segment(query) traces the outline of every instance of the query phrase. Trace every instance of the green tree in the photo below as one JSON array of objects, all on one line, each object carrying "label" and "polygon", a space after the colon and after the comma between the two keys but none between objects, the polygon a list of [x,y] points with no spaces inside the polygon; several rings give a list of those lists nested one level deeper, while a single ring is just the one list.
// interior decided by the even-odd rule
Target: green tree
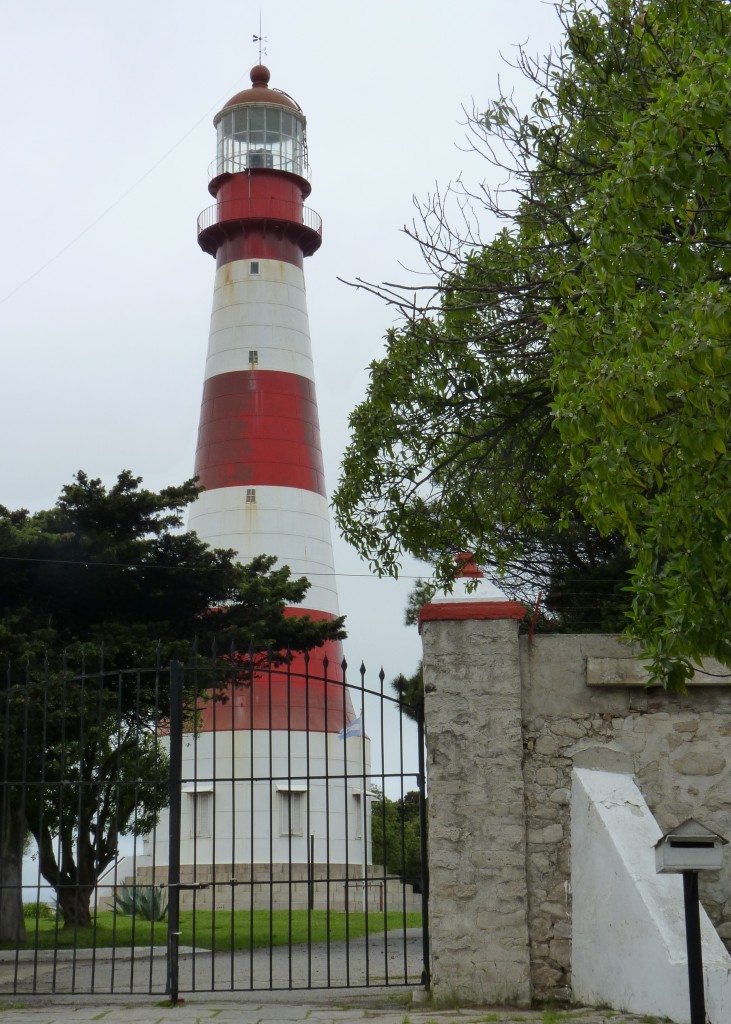
[{"label": "green tree", "polygon": [[[424,721],[424,701],[423,666],[421,660],[414,673],[409,676],[402,673],[391,680],[390,686],[398,698],[403,713],[412,720],[418,721],[419,717]],[[418,625],[419,613],[422,607],[429,602],[434,595],[436,589],[432,581],[421,579],[415,582],[409,594],[404,615],[404,624],[409,627]],[[423,723],[426,736],[426,722]]]},{"label": "green tree", "polygon": [[[387,357],[372,364],[368,397],[351,415],[352,436],[335,502],[337,520],[346,537],[382,572],[396,572],[403,551],[435,562],[439,579],[450,579],[453,552],[470,548],[515,595],[542,588],[563,617],[574,612],[590,628],[617,628],[631,599],[627,632],[644,643],[655,677],[680,688],[691,670],[690,659],[711,655],[730,663],[731,534],[728,527],[729,327],[731,101],[728,94],[730,5],[698,0],[566,0],[557,6],[566,32],[561,50],[536,63],[521,52],[518,65],[536,87],[532,109],[521,113],[505,95],[470,120],[472,145],[508,177],[509,189],[454,190],[465,230],[455,232],[449,194],[431,196],[413,233],[437,284],[431,293],[367,286],[400,308],[404,322],[388,336]],[[478,205],[505,224],[486,245],[480,238]]]},{"label": "green tree", "polygon": [[[566,310],[553,312],[546,322],[551,334],[556,417],[561,438],[570,450],[584,516],[604,531],[620,530],[633,553],[633,632],[649,644],[657,671],[680,683],[692,671],[688,659],[709,654],[731,663],[731,536],[727,502],[731,481],[729,408],[731,304],[728,288],[731,271],[731,102],[729,94],[731,12],[727,3],[656,2],[634,7],[627,21],[587,11],[573,29],[575,65],[565,82],[571,89],[590,91],[602,118],[594,117],[574,132],[575,145],[611,146],[609,165],[593,184],[573,220],[585,240],[581,261],[565,284]],[[593,67],[598,50],[606,75],[589,77],[580,67]]]},{"label": "green tree", "polygon": [[[42,873],[58,891],[67,928],[89,923],[89,898],[99,875],[115,856],[118,835],[126,830],[148,832],[163,805],[157,786],[126,787],[125,780],[141,773],[141,760],[156,759],[159,773],[161,755],[155,741],[160,706],[153,673],[142,686],[127,669],[176,658],[192,657],[194,637],[203,651],[216,639],[219,650],[306,650],[343,634],[343,620],[316,623],[306,617],[284,617],[284,607],[302,601],[308,587],[306,579],[292,579],[287,567],[273,568],[275,559],[261,556],[245,566],[237,563],[233,551],[212,550],[191,533],[180,532],[183,511],[201,490],[193,480],[155,493],[141,487],[141,480],[124,471],[110,489],[81,473],[64,489],[54,508],[34,514],[0,508],[0,559],[4,565],[0,592],[0,660],[5,663],[0,752],[2,779],[25,779],[26,795],[5,784],[0,793],[0,940],[17,940],[23,933],[20,875],[24,839],[29,829],[37,841]],[[68,666],[101,657],[105,670],[119,670],[106,692],[93,692],[74,679]],[[45,790],[37,783],[55,776],[80,780],[79,801],[57,810],[51,786]],[[30,714],[27,696],[36,696],[39,715]],[[200,673],[201,693],[211,684],[209,674]]]},{"label": "green tree", "polygon": [[388,873],[396,875],[405,883],[419,889],[421,881],[421,856],[419,802],[419,791],[410,791],[396,801],[385,796],[380,789],[374,787],[373,792],[371,825],[372,829],[372,854],[374,864],[381,864]]},{"label": "green tree", "polygon": [[421,660],[415,672],[408,676],[401,673],[392,680],[390,685],[397,697],[404,714],[409,718],[415,721],[421,716],[423,720],[424,705],[423,666]]},{"label": "green tree", "polygon": [[[24,810],[30,831],[36,841],[40,871],[55,891],[58,906],[66,928],[91,924],[90,904],[99,876],[116,859],[120,835],[146,836],[154,830],[160,812],[167,804],[168,757],[156,731],[154,717],[142,722],[139,708],[134,715],[115,720],[114,714],[91,721],[84,715],[83,736],[75,743],[73,734],[79,720],[72,725],[72,740],[66,734],[63,744],[44,751],[44,786],[31,785],[25,795]],[[89,688],[84,696],[86,702],[98,702],[99,690]],[[66,686],[66,697],[78,694],[78,686]],[[91,678],[92,688],[99,681]]]}]

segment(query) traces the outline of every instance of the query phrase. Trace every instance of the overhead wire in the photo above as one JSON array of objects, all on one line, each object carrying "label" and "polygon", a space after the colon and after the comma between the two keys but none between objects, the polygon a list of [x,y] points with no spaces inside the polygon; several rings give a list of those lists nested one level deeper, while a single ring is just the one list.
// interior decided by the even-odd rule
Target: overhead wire
[{"label": "overhead wire", "polygon": [[1,306],[25,287],[56,261],[85,236],[102,220],[113,210],[118,206],[170,156],[212,113],[217,110],[220,106],[242,82],[245,76],[240,76],[233,85],[229,87],[223,95],[223,99],[218,100],[171,146],[139,177],[89,223],[54,254],[0,299]]},{"label": "overhead wire", "polygon": [[[80,559],[69,559],[23,556],[0,555],[0,563],[23,563],[65,566],[83,566],[88,568],[151,569],[180,572],[208,572],[211,567],[188,565],[168,565],[151,562],[116,562]],[[627,583],[626,576],[598,581],[587,580],[570,587],[573,600],[561,603],[561,610],[581,609],[593,604],[599,606],[602,602],[602,595],[596,591],[598,587],[614,583]],[[375,573],[363,572],[327,572],[307,571],[306,576],[375,579],[384,579]],[[401,580],[417,580],[434,584],[434,578],[423,574],[399,573],[398,577],[392,577]],[[530,601],[531,607],[535,602],[535,596]],[[540,605],[546,605],[544,599]]]},{"label": "overhead wire", "polygon": [[[171,571],[210,572],[210,566],[174,565],[165,565],[152,562],[144,563],[108,562],[103,561],[79,559],[67,559],[37,558],[26,556],[12,556],[0,555],[0,562],[17,562],[66,566],[83,566],[89,568],[103,567],[108,568],[133,569],[157,569]],[[371,573],[324,572],[308,571],[306,575],[311,576],[354,578],[381,578]],[[398,579],[421,580],[430,578],[419,575],[400,574]]]}]

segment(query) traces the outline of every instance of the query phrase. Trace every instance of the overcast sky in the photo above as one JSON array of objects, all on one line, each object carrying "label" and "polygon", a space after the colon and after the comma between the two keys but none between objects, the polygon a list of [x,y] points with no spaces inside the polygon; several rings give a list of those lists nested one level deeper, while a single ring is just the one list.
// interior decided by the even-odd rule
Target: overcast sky
[{"label": "overcast sky", "polygon": [[[0,109],[2,113],[0,277],[2,504],[34,510],[52,505],[64,483],[80,468],[111,483],[122,468],[130,468],[154,489],[192,475],[215,263],[196,246],[195,218],[209,203],[207,168],[216,153],[212,117],[234,93],[247,86],[259,53],[251,34],[258,32],[259,5],[223,0],[133,0],[111,5],[94,0],[5,4],[0,42]],[[263,0],[261,10],[271,84],[293,95],[307,115],[313,191],[308,203],[323,216],[323,247],[304,263],[328,487],[334,489],[347,436],[347,415],[365,394],[368,362],[379,356],[393,313],[375,299],[338,283],[337,279],[404,280],[400,263],[418,267],[417,253],[399,229],[413,217],[412,200],[460,176],[477,184],[488,171],[478,158],[464,152],[463,107],[483,106],[502,86],[530,99],[519,75],[503,63],[521,42],[532,53],[544,53],[560,36],[553,5],[539,0],[452,0],[376,0],[360,5],[329,0]],[[420,647],[416,631],[400,625],[410,580],[379,582],[336,535],[335,542],[341,609],[348,617],[347,658],[391,675],[415,669]],[[422,571],[410,563],[406,576]]]}]

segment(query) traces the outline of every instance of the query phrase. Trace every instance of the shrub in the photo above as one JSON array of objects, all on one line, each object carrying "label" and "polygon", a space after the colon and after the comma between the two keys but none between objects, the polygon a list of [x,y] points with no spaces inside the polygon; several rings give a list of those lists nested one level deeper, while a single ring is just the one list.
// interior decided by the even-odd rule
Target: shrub
[{"label": "shrub", "polygon": [[45,903],[37,902],[23,903],[23,915],[25,919],[30,919],[51,921],[55,920],[56,916],[55,908]]}]

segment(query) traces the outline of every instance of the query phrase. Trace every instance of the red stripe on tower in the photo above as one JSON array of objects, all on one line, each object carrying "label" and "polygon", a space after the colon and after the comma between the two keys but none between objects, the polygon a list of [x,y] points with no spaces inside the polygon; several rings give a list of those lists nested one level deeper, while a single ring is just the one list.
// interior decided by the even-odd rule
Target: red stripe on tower
[{"label": "red stripe on tower", "polygon": [[205,381],[195,471],[205,489],[225,486],[266,484],[307,489],[326,496],[320,441],[318,414],[314,383],[300,376],[274,371],[238,371],[215,376]]},{"label": "red stripe on tower", "polygon": [[[259,554],[275,555],[296,577],[306,576],[312,584],[306,598],[309,610],[293,607],[288,614],[307,614],[316,619],[337,617],[338,607],[303,274],[303,259],[318,250],[322,239],[320,217],[303,205],[309,193],[304,114],[292,98],[268,86],[270,72],[260,64],[251,71],[252,86],[233,97],[216,116],[217,152],[208,189],[217,201],[198,217],[199,245],[215,257],[217,265],[195,471],[206,489],[190,511],[189,527],[212,546],[234,548],[243,562]],[[336,679],[343,654],[339,642],[313,653],[307,686],[295,677],[305,668],[298,658],[287,673],[276,672],[206,711],[204,729],[282,729],[336,732],[354,716],[350,702],[337,685],[315,682],[325,654],[330,664],[329,678]]]}]

